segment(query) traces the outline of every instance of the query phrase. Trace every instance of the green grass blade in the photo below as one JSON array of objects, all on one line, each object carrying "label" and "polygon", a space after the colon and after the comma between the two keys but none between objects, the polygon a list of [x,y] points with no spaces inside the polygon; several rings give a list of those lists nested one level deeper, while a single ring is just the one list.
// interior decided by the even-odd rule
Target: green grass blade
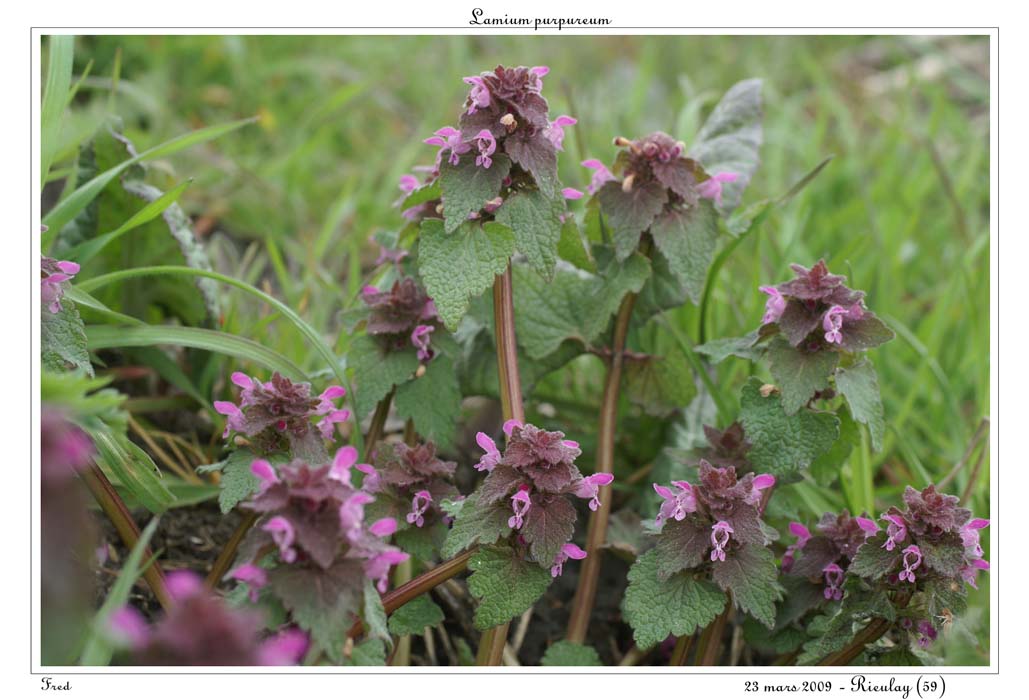
[{"label": "green grass blade", "polygon": [[75,246],[62,255],[64,259],[73,261],[83,265],[100,252],[109,244],[130,231],[151,221],[159,216],[169,207],[178,200],[187,187],[191,184],[192,180],[187,180],[146,205],[115,230],[101,235]]},{"label": "green grass blade", "polygon": [[86,326],[87,348],[93,351],[108,348],[131,347],[149,347],[159,345],[176,345],[201,349],[249,360],[293,379],[307,381],[307,375],[286,357],[251,340],[230,334],[208,329],[162,325],[122,327],[102,325]]},{"label": "green grass blade", "polygon": [[127,604],[132,587],[142,574],[146,567],[142,565],[143,553],[156,531],[158,520],[155,516],[143,530],[139,539],[127,558],[123,567],[101,608],[95,616],[90,633],[79,661],[80,666],[105,666],[109,664],[113,653],[107,630],[111,615]]},{"label": "green grass blade", "polygon": [[45,87],[43,92],[41,112],[41,183],[45,184],[47,176],[58,148],[64,111],[69,99],[74,55],[74,35],[50,35],[49,40],[49,61]]},{"label": "green grass blade", "polygon": [[255,122],[257,118],[249,118],[201,129],[181,135],[143,152],[98,175],[78,188],[54,207],[43,219],[43,223],[50,228],[43,240],[43,247],[47,247],[62,227],[70,221],[97,196],[110,182],[131,165],[141,162],[167,156],[182,150],[217,138]]}]

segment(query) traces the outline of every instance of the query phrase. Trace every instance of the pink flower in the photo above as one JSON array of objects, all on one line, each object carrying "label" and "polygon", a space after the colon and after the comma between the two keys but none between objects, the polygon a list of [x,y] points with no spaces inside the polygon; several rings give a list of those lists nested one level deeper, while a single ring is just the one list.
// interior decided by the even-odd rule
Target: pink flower
[{"label": "pink flower", "polygon": [[361,487],[365,492],[376,492],[379,490],[381,481],[377,471],[371,464],[357,464],[356,469],[365,475]]},{"label": "pink flower", "polygon": [[478,76],[469,76],[462,79],[466,83],[472,85],[468,98],[469,104],[467,114],[471,115],[480,109],[488,107],[491,99],[489,91],[482,77]]},{"label": "pink flower", "polygon": [[562,195],[565,199],[572,200],[577,200],[583,197],[583,193],[576,189],[571,187],[562,189]]},{"label": "pink flower", "polygon": [[482,129],[476,136],[476,144],[480,154],[476,158],[476,165],[487,169],[491,167],[492,161],[491,156],[496,150],[496,141],[491,132],[487,129]]},{"label": "pink flower", "polygon": [[857,515],[854,519],[858,525],[865,533],[866,538],[873,536],[879,532],[880,528],[873,520],[863,517]]},{"label": "pink flower", "polygon": [[126,605],[113,612],[108,621],[109,630],[116,641],[132,649],[141,649],[146,645],[150,637],[150,631],[145,619],[136,609]]},{"label": "pink flower", "polygon": [[784,553],[782,560],[782,571],[789,572],[792,568],[795,558],[796,552],[800,551],[812,536],[809,530],[802,524],[798,522],[791,522],[789,525],[789,530],[798,540],[789,546]]},{"label": "pink flower", "polygon": [[296,551],[292,546],[295,539],[295,532],[291,523],[285,518],[281,516],[277,516],[270,519],[262,528],[265,531],[270,533],[275,543],[279,548],[280,556],[284,562],[291,563],[295,561],[297,555]]},{"label": "pink flower", "polygon": [[350,469],[356,462],[358,458],[358,452],[356,448],[348,445],[341,448],[335,454],[329,473],[329,477],[349,486],[351,484],[350,473]]},{"label": "pink flower", "polygon": [[74,277],[80,270],[79,264],[68,261],[58,261],[43,255],[41,265],[42,276],[41,281],[41,301],[51,313],[55,314],[61,312],[62,308],[60,301],[64,293],[63,283]]},{"label": "pink flower", "polygon": [[429,360],[433,357],[433,353],[429,348],[430,336],[434,329],[431,325],[418,325],[411,334],[411,342],[417,350],[417,356],[419,360],[424,362]]},{"label": "pink flower", "polygon": [[595,159],[591,159],[582,161],[581,165],[590,169],[594,170],[588,190],[589,194],[595,194],[606,182],[618,180],[608,169],[603,163]]},{"label": "pink flower", "polygon": [[825,331],[825,338],[828,343],[842,344],[842,336],[840,332],[846,310],[843,306],[834,305],[824,315],[822,324]]},{"label": "pink flower", "polygon": [[773,323],[778,321],[781,317],[786,307],[786,300],[778,290],[772,286],[763,286],[758,289],[770,297],[766,302],[765,313],[762,319],[762,323]]},{"label": "pink flower", "polygon": [[907,532],[905,522],[901,516],[893,514],[887,514],[882,517],[889,522],[887,529],[887,539],[883,546],[887,551],[891,551],[901,542],[906,538]]},{"label": "pink flower", "polygon": [[670,517],[677,521],[683,520],[687,513],[695,512],[697,508],[696,498],[691,485],[685,481],[673,481],[673,485],[677,490],[675,491],[655,483],[652,488],[664,499],[655,522],[659,525]]},{"label": "pink flower", "polygon": [[406,520],[409,524],[413,524],[417,527],[421,528],[424,524],[424,514],[433,501],[431,494],[425,490],[421,490],[416,493],[412,500],[412,511],[406,515]]},{"label": "pink flower", "polygon": [[349,497],[340,505],[339,514],[341,529],[346,533],[359,532],[361,527],[364,516],[364,511],[363,506],[374,501],[374,497],[362,491],[358,491]]},{"label": "pink flower", "polygon": [[725,561],[726,557],[724,549],[730,540],[730,536],[734,531],[730,524],[724,521],[720,521],[712,526],[711,541],[713,548],[711,554],[711,561]]},{"label": "pink flower", "polygon": [[548,74],[550,70],[548,66],[534,66],[529,71],[540,78]]},{"label": "pink flower", "polygon": [[511,498],[513,514],[508,521],[508,526],[516,530],[521,528],[524,521],[524,517],[531,508],[531,500],[527,489],[522,488]]},{"label": "pink flower", "polygon": [[599,487],[609,484],[613,481],[613,475],[606,473],[597,473],[583,479],[577,486],[574,492],[575,495],[581,498],[590,498],[589,507],[591,511],[596,511],[601,504],[598,497]]},{"label": "pink flower", "polygon": [[399,189],[406,194],[409,194],[419,187],[419,180],[415,175],[409,174],[404,174],[399,181]]},{"label": "pink flower", "polygon": [[989,521],[984,519],[973,519],[962,527],[959,533],[961,537],[963,545],[967,548],[971,548],[973,556],[978,557],[982,556],[983,550],[980,544],[980,535],[979,531],[989,525]]},{"label": "pink flower", "polygon": [[962,579],[972,587],[977,589],[976,578],[979,570],[989,570],[989,563],[980,558],[973,560],[962,568],[960,572]]},{"label": "pink flower", "polygon": [[260,480],[259,492],[263,493],[272,486],[279,483],[279,479],[270,463],[262,459],[252,461],[251,469],[252,474]]},{"label": "pink flower", "polygon": [[723,183],[730,183],[736,181],[739,176],[737,173],[727,172],[721,172],[713,175],[707,180],[698,184],[697,189],[698,194],[702,197],[714,200],[717,204],[721,204],[722,198],[722,187]]},{"label": "pink flower", "polygon": [[409,554],[396,550],[387,550],[365,562],[364,568],[366,574],[369,578],[377,581],[376,586],[377,590],[381,593],[385,592],[388,586],[388,576],[390,568],[395,565],[404,562],[409,558]]},{"label": "pink flower", "polygon": [[475,466],[475,470],[490,472],[498,464],[502,457],[494,442],[489,436],[482,432],[478,432],[476,436],[476,441],[480,448],[484,450],[485,454],[481,457],[479,461]]},{"label": "pink flower", "polygon": [[198,575],[191,571],[183,570],[168,573],[165,580],[165,586],[169,596],[174,602],[179,603],[194,596],[207,594],[203,581]]},{"label": "pink flower", "polygon": [[581,560],[588,556],[586,552],[573,543],[565,543],[562,547],[554,562],[551,571],[552,577],[556,578],[562,574],[563,564],[569,559]]},{"label": "pink flower", "polygon": [[913,544],[903,550],[903,564],[904,568],[899,575],[901,581],[906,580],[913,584],[916,580],[914,572],[922,562],[922,556],[919,547]]},{"label": "pink flower", "polygon": [[504,422],[502,427],[503,431],[507,437],[511,437],[513,431],[516,427],[520,428],[524,426],[523,422],[516,419],[510,419]]},{"label": "pink flower", "polygon": [[563,151],[564,127],[576,124],[578,120],[565,114],[556,118],[554,121],[550,122],[545,134],[556,150]]},{"label": "pink flower", "polygon": [[436,131],[434,136],[424,140],[424,143],[431,145],[439,146],[440,150],[437,157],[437,162],[441,158],[443,151],[448,149],[450,150],[449,163],[456,166],[460,161],[459,156],[471,150],[471,145],[462,140],[461,132],[453,127],[447,126]]},{"label": "pink flower", "polygon": [[247,584],[249,599],[254,603],[258,602],[259,590],[267,584],[268,580],[267,572],[260,567],[252,563],[246,563],[234,569],[228,573],[228,577],[233,578]]},{"label": "pink flower", "polygon": [[841,587],[844,577],[844,572],[842,568],[835,563],[829,563],[823,570],[826,586],[823,592],[824,596],[827,600],[840,600],[843,595]]},{"label": "pink flower", "polygon": [[369,526],[369,532],[373,535],[380,538],[388,537],[396,532],[398,527],[396,520],[391,517],[388,517],[377,520]]},{"label": "pink flower", "polygon": [[746,497],[745,502],[751,505],[757,506],[761,502],[763,490],[774,486],[776,480],[773,474],[767,474],[756,475],[752,482],[752,488],[750,494]]},{"label": "pink flower", "polygon": [[264,642],[258,650],[259,664],[263,666],[281,666],[298,664],[305,654],[309,645],[308,635],[298,628],[289,628]]}]

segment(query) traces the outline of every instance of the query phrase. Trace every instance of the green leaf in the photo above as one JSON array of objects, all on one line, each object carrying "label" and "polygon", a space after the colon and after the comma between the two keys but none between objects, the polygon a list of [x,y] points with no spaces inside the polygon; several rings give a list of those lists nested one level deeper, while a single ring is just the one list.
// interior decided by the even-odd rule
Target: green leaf
[{"label": "green leaf", "polygon": [[442,220],[428,219],[422,223],[418,249],[418,266],[428,294],[434,299],[439,315],[449,329],[454,330],[468,309],[470,299],[480,294],[492,286],[496,277],[505,271],[515,248],[515,237],[510,229],[498,223],[488,223],[482,226],[474,222],[465,222],[452,233],[445,233]]},{"label": "green leaf", "polygon": [[405,210],[421,204],[435,200],[440,199],[442,192],[440,181],[437,179],[431,183],[420,187],[409,194],[404,200],[400,209]]},{"label": "green leaf", "polygon": [[354,393],[353,398],[357,419],[362,419],[371,412],[395,385],[401,385],[408,381],[417,369],[419,364],[415,351],[409,348],[401,351],[386,352],[373,337],[365,335],[356,338],[352,341],[347,357],[347,367],[353,370]]},{"label": "green leaf", "polygon": [[573,216],[568,216],[561,228],[561,233],[557,248],[558,256],[581,270],[593,273],[597,271],[596,263],[593,258]]},{"label": "green leaf", "polygon": [[[313,645],[338,663],[342,657],[342,649],[348,632],[359,609],[362,588],[365,578],[360,563],[355,560],[341,560],[325,571],[317,567],[280,566],[269,571],[269,582],[272,591],[290,612],[293,620],[303,629],[310,632]],[[378,644],[382,645],[381,639],[374,639]]]},{"label": "green leaf", "polygon": [[74,35],[50,35],[48,39],[48,62],[46,80],[43,90],[40,116],[41,182],[44,185],[51,166],[61,144],[61,135],[64,113],[70,99],[74,51]]},{"label": "green leaf", "polygon": [[85,328],[74,303],[66,298],[61,301],[62,308],[57,314],[52,313],[46,308],[42,308],[40,334],[42,367],[47,370],[58,372],[82,370],[89,376],[93,376],[93,368],[89,359]]},{"label": "green leaf", "polygon": [[[437,522],[434,526],[414,527],[408,527],[397,532],[394,537],[395,544],[403,550],[422,562],[430,562],[435,559],[447,536],[449,529],[443,522]],[[405,512],[410,510],[410,504],[405,502]],[[382,498],[382,494],[377,494],[377,501]],[[399,522],[403,523],[402,517]]]},{"label": "green leaf", "polygon": [[896,568],[902,557],[902,547],[896,547],[892,550],[887,550],[884,546],[888,536],[883,533],[879,534],[865,540],[858,549],[848,569],[849,574],[873,580],[878,580]]},{"label": "green leaf", "polygon": [[826,487],[831,485],[839,475],[840,471],[852,452],[860,443],[860,430],[846,407],[841,406],[836,415],[840,420],[840,437],[834,443],[831,449],[823,454],[813,461],[810,467],[811,475],[820,486]]},{"label": "green leaf", "polygon": [[596,276],[580,271],[561,268],[549,284],[520,264],[513,267],[514,290],[518,312],[515,319],[517,339],[531,359],[539,359],[550,356],[567,340],[576,340],[586,347],[602,333],[627,294],[639,292],[650,273],[650,265],[645,256],[635,252],[624,263],[609,265],[602,276]]},{"label": "green leaf", "polygon": [[416,431],[426,440],[430,440],[442,447],[449,447],[453,441],[461,408],[461,395],[458,380],[452,360],[445,355],[440,354],[427,363],[425,374],[398,386],[394,400],[397,413],[401,418],[413,420]]},{"label": "green leaf", "polygon": [[880,451],[885,433],[884,412],[876,372],[871,360],[865,358],[851,367],[841,367],[836,372],[836,386],[846,399],[855,420],[867,426],[874,450]]},{"label": "green leaf", "polygon": [[515,554],[513,550],[505,546],[489,546],[480,548],[469,560],[469,568],[473,573],[468,579],[469,591],[480,600],[473,619],[477,629],[484,630],[500,625],[520,615],[540,598],[552,582],[550,571],[532,562],[526,562]]},{"label": "green leaf", "polygon": [[511,511],[506,504],[479,505],[478,493],[472,493],[461,503],[460,510],[446,539],[441,553],[444,558],[452,558],[475,543],[486,545],[491,544],[510,533],[511,529],[507,523]]},{"label": "green leaf", "polygon": [[562,640],[551,645],[544,654],[541,660],[541,666],[603,666],[602,662],[596,650],[591,646],[580,644],[566,640]]},{"label": "green leaf", "polygon": [[479,212],[489,200],[494,199],[499,193],[503,182],[509,173],[512,161],[505,155],[501,154],[494,156],[491,167],[483,168],[475,164],[475,153],[461,156],[459,164],[455,166],[446,161],[441,165],[440,180],[443,202],[443,211],[446,233],[452,233],[467,223],[469,214]]},{"label": "green leaf", "polygon": [[828,388],[830,379],[839,359],[839,354],[832,351],[809,352],[795,348],[778,336],[769,347],[768,352],[771,373],[781,392],[782,404],[787,415],[792,416],[812,398],[815,393]]},{"label": "green leaf", "polygon": [[617,259],[624,260],[637,248],[641,234],[648,229],[662,210],[667,200],[667,192],[664,187],[655,182],[633,188],[628,192],[623,191],[621,183],[616,182],[607,182],[596,195],[600,202],[602,210],[613,232],[613,238]]},{"label": "green leaf", "polygon": [[630,356],[625,358],[625,390],[629,399],[650,415],[661,416],[686,406],[695,397],[697,392],[689,360],[677,344],[658,338],[640,346],[639,351],[648,353],[647,357],[640,359]]},{"label": "green leaf", "polygon": [[416,598],[399,608],[389,617],[388,628],[393,635],[400,636],[423,633],[426,627],[433,627],[441,623],[445,616],[443,610],[433,602],[427,593]]},{"label": "green leaf", "polygon": [[558,246],[562,233],[562,223],[560,219],[565,210],[563,202],[549,198],[537,190],[519,192],[507,198],[496,214],[496,221],[507,226],[514,232],[516,250],[524,254],[535,271],[548,280],[552,278],[558,254]]},{"label": "green leaf", "polygon": [[105,426],[85,428],[97,450],[96,461],[106,471],[113,474],[117,483],[130,492],[146,509],[155,514],[163,512],[174,503],[175,498],[163,482],[159,470],[147,453],[129,439],[123,434],[118,434]]},{"label": "green leaf", "polygon": [[385,666],[387,661],[385,643],[380,639],[375,638],[368,639],[356,645],[353,649],[350,657],[342,660],[342,665],[352,667],[377,666]]},{"label": "green leaf", "polygon": [[[213,140],[242,127],[255,122],[257,118],[250,118],[204,128],[176,137],[141,153],[98,175],[78,188],[67,197],[62,200],[44,217],[43,222],[55,235],[63,226],[69,222],[84,208],[115,178],[132,165],[149,160],[166,157],[186,148]],[[44,237],[44,245],[48,239]]]},{"label": "green leaf", "polygon": [[766,652],[778,655],[784,654],[798,649],[810,638],[806,632],[791,625],[771,631],[751,617],[743,622],[744,637],[748,645]]},{"label": "green leaf", "polygon": [[157,326],[137,325],[129,327],[121,327],[101,325],[86,326],[87,347],[91,350],[110,348],[143,347],[170,345],[197,348],[219,353],[229,357],[247,359],[295,380],[308,381],[307,375],[290,360],[279,353],[249,339],[210,329],[166,325]]},{"label": "green leaf", "polygon": [[387,616],[381,597],[372,579],[366,577],[364,581],[363,602],[363,611],[362,618],[369,637],[380,639],[392,647],[392,641],[388,627]]},{"label": "green leaf", "polygon": [[752,177],[759,163],[759,151],[762,141],[762,83],[760,79],[750,79],[739,82],[729,89],[716,106],[698,134],[689,152],[690,157],[698,160],[709,173],[731,172],[740,175],[735,182],[724,184],[720,209],[725,213],[731,212],[740,202],[742,194]]},{"label": "green leaf", "polygon": [[679,208],[668,211],[658,217],[649,228],[655,244],[668,261],[670,269],[695,305],[699,302],[703,292],[707,273],[713,259],[719,231],[717,213],[709,200],[703,199],[696,205],[685,209]]},{"label": "green leaf", "polygon": [[724,590],[731,592],[736,606],[751,615],[771,630],[775,625],[775,604],[783,598],[784,589],[778,582],[778,570],[773,553],[767,547],[749,544],[743,546],[730,554],[725,561],[716,561],[713,565],[712,573],[714,581]]},{"label": "green leaf", "polygon": [[759,340],[759,331],[754,331],[741,337],[715,339],[693,349],[697,352],[709,357],[712,363],[719,364],[727,358],[733,356],[752,361],[758,361],[766,350],[762,347],[754,347]]},{"label": "green leaf", "polygon": [[692,634],[712,622],[725,608],[726,596],[715,585],[705,580],[699,580],[686,573],[676,574],[663,581],[658,578],[659,552],[652,550],[639,557],[628,573],[628,585],[623,603],[623,610],[626,620],[632,628],[635,642],[640,649],[646,649],[665,640],[670,634],[679,637]]},{"label": "green leaf", "polygon": [[[214,471],[221,471],[219,505],[223,514],[227,514],[241,502],[247,499],[257,492],[260,484],[259,479],[251,472],[251,465],[259,457],[247,449],[236,449],[227,458],[218,463],[199,468],[197,472],[206,473]],[[290,460],[286,455],[274,455],[265,458],[274,468],[286,464]]]},{"label": "green leaf", "polygon": [[818,457],[828,451],[839,436],[839,420],[832,414],[802,409],[792,416],[787,416],[778,397],[773,393],[766,397],[761,396],[761,381],[752,377],[742,389],[740,416],[748,441],[754,445],[747,456],[757,472],[770,472],[778,478],[795,478],[798,471],[807,467]]},{"label": "green leaf", "polygon": [[109,664],[113,653],[109,630],[111,615],[126,605],[133,586],[146,569],[142,557],[158,526],[158,519],[154,517],[142,532],[109,592],[103,605],[97,613],[90,630],[90,635],[86,642],[78,665],[87,666],[105,666]]}]

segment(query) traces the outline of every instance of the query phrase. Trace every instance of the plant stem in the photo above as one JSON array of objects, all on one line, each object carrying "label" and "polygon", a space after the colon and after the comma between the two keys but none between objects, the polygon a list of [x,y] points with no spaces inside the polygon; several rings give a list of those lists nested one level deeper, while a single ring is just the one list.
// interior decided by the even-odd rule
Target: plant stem
[{"label": "plant stem", "polygon": [[[844,648],[827,656],[817,664],[821,666],[841,666],[848,665],[862,653],[867,645],[873,643],[885,634],[893,626],[890,621],[878,617],[873,619],[860,631],[854,637]],[[911,592],[901,592],[894,601],[894,607],[899,608],[906,606],[911,597]]]},{"label": "plant stem", "polygon": [[688,636],[679,637],[677,641],[669,662],[668,666],[682,666],[686,665],[686,660],[693,644],[694,638],[693,634]]},{"label": "plant stem", "polygon": [[246,512],[243,519],[239,524],[219,554],[208,575],[205,582],[207,587],[212,590],[216,588],[218,584],[226,574],[234,561],[239,547],[248,532],[258,520],[260,514],[256,512]]},{"label": "plant stem", "polygon": [[[504,419],[524,422],[525,418],[517,355],[512,275],[510,262],[506,271],[495,278],[493,289],[494,319],[500,395]],[[477,655],[477,666],[492,666],[501,665],[507,637],[509,623],[504,623],[488,630],[482,635]]]},{"label": "plant stem", "polygon": [[[467,551],[438,565],[434,568],[421,574],[395,589],[382,596],[382,603],[387,615],[417,597],[465,571],[469,560],[476,550],[474,547]],[[349,636],[356,639],[362,632],[364,624],[357,622],[349,632]]]},{"label": "plant stem", "polygon": [[385,423],[389,413],[395,389],[391,389],[385,397],[379,401],[373,414],[365,441],[366,459],[370,460],[373,456],[374,448],[383,435]]},{"label": "plant stem", "polygon": [[710,666],[716,665],[722,637],[724,629],[732,610],[733,605],[732,596],[727,594],[726,607],[712,623],[705,628],[701,634],[697,653],[693,665]]},{"label": "plant stem", "polygon": [[[394,666],[409,666],[411,654],[411,635],[403,635],[397,641],[396,648],[389,665]],[[412,575],[412,563],[410,558],[396,566],[394,573],[394,581],[395,585],[402,585],[410,580]]]},{"label": "plant stem", "polygon": [[[125,504],[107,477],[95,463],[91,463],[89,468],[80,473],[84,482],[98,504],[113,524],[124,544],[131,551],[140,539],[140,531]],[[143,573],[143,577],[151,589],[162,608],[168,610],[171,601],[165,586],[163,572],[148,546],[143,551],[142,560],[152,562]]]},{"label": "plant stem", "polygon": [[[587,557],[583,561],[577,589],[572,605],[566,638],[572,642],[581,643],[585,641],[592,609],[595,600],[609,516],[611,509],[612,488],[609,484],[601,487],[598,494],[601,506],[590,515],[587,533],[586,546]],[[629,326],[637,295],[631,292],[623,299],[618,311],[612,336],[611,359],[609,364],[600,412],[595,473],[613,473],[618,404],[621,378],[624,364],[624,353]],[[649,242],[640,246],[642,253],[645,245],[649,250]]]}]

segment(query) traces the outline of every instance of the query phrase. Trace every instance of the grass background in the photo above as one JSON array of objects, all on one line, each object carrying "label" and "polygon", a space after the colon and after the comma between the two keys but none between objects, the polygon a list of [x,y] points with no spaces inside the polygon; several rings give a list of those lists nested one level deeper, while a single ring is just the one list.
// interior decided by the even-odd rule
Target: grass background
[{"label": "grass background", "polygon": [[[989,134],[988,39],[984,37],[486,37],[247,37],[103,36],[76,39],[75,79],[85,75],[65,126],[52,180],[67,176],[75,150],[113,114],[140,150],[199,127],[257,115],[256,124],[158,163],[153,169],[172,182],[194,178],[182,201],[203,235],[218,270],[267,287],[325,332],[340,333],[339,311],[352,301],[377,252],[369,236],[402,223],[393,203],[399,176],[434,156],[420,140],[455,120],[467,88],[459,78],[501,64],[550,65],[545,91],[553,115],[571,113],[580,123],[566,139],[560,174],[565,184],[585,189],[589,172],[577,165],[583,158],[613,159],[612,138],[664,130],[688,143],[715,102],[735,81],[754,76],[765,79],[765,141],[760,168],[744,202],[778,195],[829,154],[835,159],[802,194],[735,250],[715,285],[709,337],[741,335],[756,326],[765,300],[756,287],[788,278],[790,262],[812,263],[820,257],[868,295],[868,304],[897,331],[898,340],[874,352],[889,429],[883,452],[857,450],[844,468],[841,490],[810,486],[806,496],[816,505],[877,511],[897,501],[905,483],[919,487],[945,478],[965,457],[948,490],[968,493],[975,513],[988,514],[988,454],[975,483],[968,484],[977,455],[965,455],[989,406]],[[224,329],[273,347],[305,367],[319,366],[308,344],[274,315],[228,293]],[[595,358],[584,358],[540,385],[536,399],[552,398],[593,426],[601,378]],[[988,576],[962,625],[979,639],[948,634],[947,663],[988,663]],[[753,368],[735,360],[720,367],[720,383],[738,386]],[[673,322],[696,343],[697,310],[688,306],[674,313]]]}]

